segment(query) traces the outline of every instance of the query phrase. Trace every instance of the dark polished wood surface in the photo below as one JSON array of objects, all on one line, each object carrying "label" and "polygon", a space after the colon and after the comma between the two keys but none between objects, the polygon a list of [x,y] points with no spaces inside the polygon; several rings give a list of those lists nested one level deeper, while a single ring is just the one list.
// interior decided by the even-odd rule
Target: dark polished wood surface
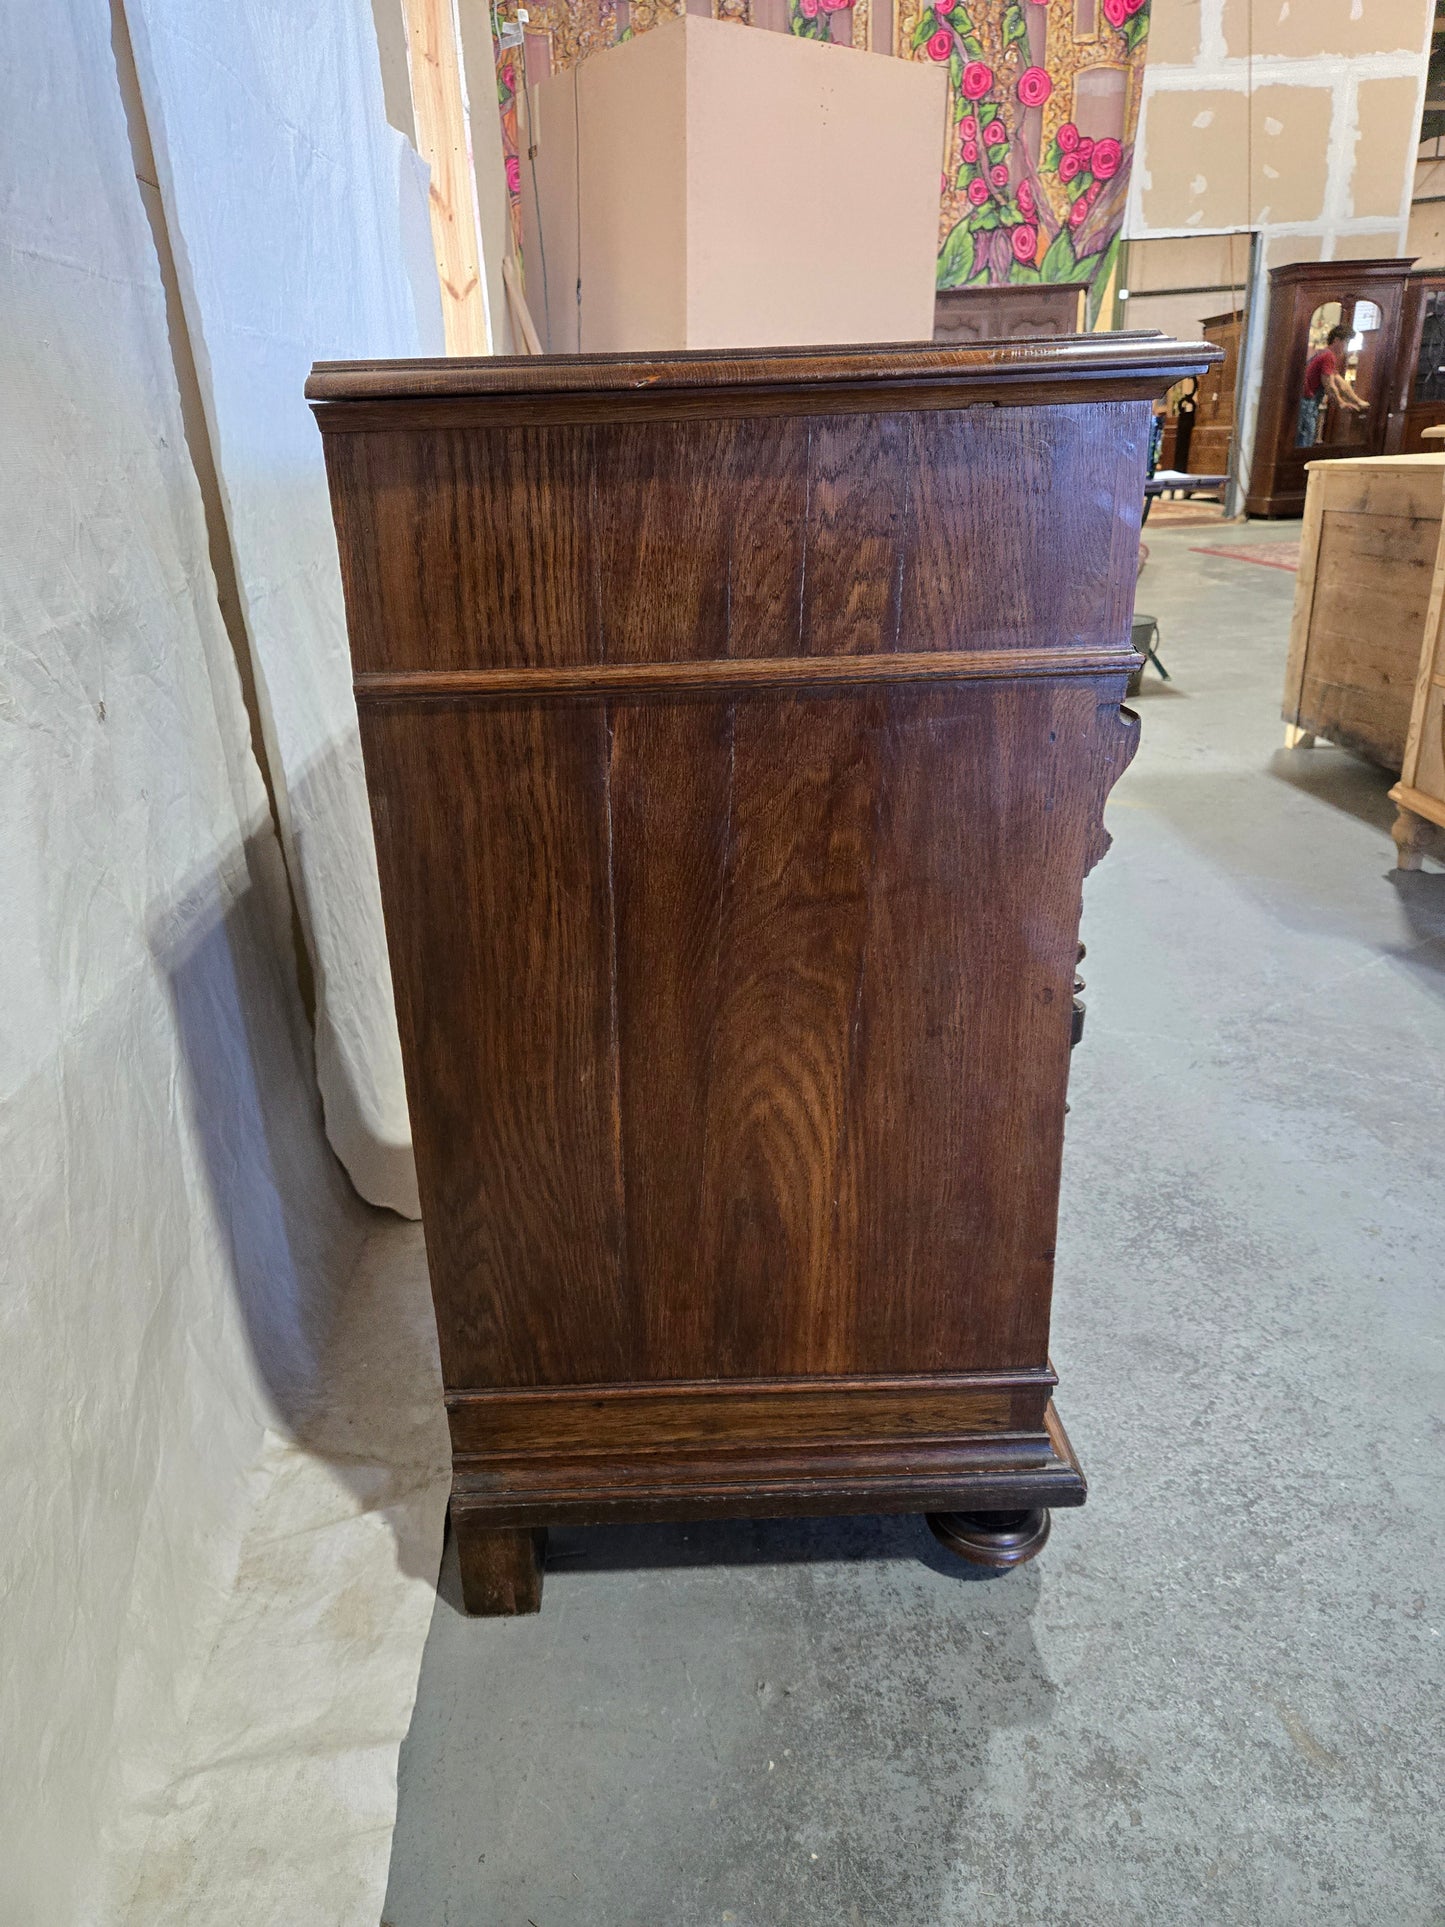
[{"label": "dark polished wood surface", "polygon": [[1151,399],[1218,351],[1109,336],[991,347],[366,365],[318,370],[310,386],[326,442],[455,1456],[453,1515],[473,1610],[523,1610],[536,1603],[532,1533],[552,1522],[848,1510],[1006,1511],[1082,1501],[1084,1482],[1051,1406],[1048,1324],[1082,876],[1105,848],[1103,802],[1136,743],[1123,697]]},{"label": "dark polished wood surface", "polygon": [[933,341],[944,345],[967,346],[1011,338],[1073,336],[1080,324],[1088,283],[1037,283],[1020,285],[972,286],[939,291],[935,301]]}]

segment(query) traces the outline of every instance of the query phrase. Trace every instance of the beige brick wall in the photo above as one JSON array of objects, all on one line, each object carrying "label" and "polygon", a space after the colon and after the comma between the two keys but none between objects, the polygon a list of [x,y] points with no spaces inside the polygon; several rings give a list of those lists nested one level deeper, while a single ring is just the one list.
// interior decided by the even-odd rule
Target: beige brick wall
[{"label": "beige brick wall", "polygon": [[1414,75],[1393,78],[1361,79],[1357,87],[1357,140],[1350,182],[1350,213],[1354,218],[1369,217],[1398,221],[1402,190],[1413,184],[1419,120],[1418,86]]},{"label": "beige brick wall", "polygon": [[1275,240],[1296,242],[1290,258],[1360,256],[1362,238],[1389,255],[1404,248],[1432,0],[1154,0],[1127,237],[1244,228],[1261,231],[1276,259]]},{"label": "beige brick wall", "polygon": [[1199,55],[1201,44],[1201,0],[1153,0],[1150,17],[1150,35],[1148,45],[1148,60],[1154,63],[1185,65],[1193,63]]},{"label": "beige brick wall", "polygon": [[[1418,55],[1422,44],[1421,8],[1417,0],[1223,0],[1224,51],[1231,57],[1310,59],[1321,57],[1339,59],[1379,53],[1405,52]],[[1198,13],[1200,0],[1184,0],[1185,9]]]}]

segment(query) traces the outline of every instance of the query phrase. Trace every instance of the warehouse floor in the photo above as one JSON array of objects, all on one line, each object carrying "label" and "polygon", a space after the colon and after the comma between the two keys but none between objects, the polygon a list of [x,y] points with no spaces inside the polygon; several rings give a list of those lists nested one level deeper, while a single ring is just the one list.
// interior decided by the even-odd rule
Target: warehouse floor
[{"label": "warehouse floor", "polygon": [[1442,1728],[1441,1199],[1445,1194],[1445,875],[1395,876],[1384,775],[1332,748],[1285,753],[1278,711],[1294,575],[1191,550],[1191,544],[1277,543],[1291,528],[1261,523],[1240,530],[1152,529],[1139,606],[1159,615],[1171,683],[1145,682],[1142,750],[1108,811],[1116,846],[1086,886],[1087,1030],[1073,1073],[1053,1334],[1061,1413],[1092,1482],[1088,1507],[1059,1514],[1041,1559],[1004,1579],[981,1581],[934,1546],[918,1518],[555,1532],[541,1616],[509,1622],[464,1620],[449,1553],[405,1750],[386,1919],[394,1927],[934,1927],[1173,1927],[1369,1927],[1445,1921]]}]

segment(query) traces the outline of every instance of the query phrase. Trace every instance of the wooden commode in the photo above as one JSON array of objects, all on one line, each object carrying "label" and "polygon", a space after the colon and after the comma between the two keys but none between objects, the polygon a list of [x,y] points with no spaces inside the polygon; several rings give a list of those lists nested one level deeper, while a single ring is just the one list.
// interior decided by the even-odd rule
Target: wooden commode
[{"label": "wooden commode", "polygon": [[512,1613],[539,1604],[541,1535],[549,1523],[917,1510],[967,1556],[1007,1565],[1038,1549],[1050,1506],[1080,1504],[1085,1483],[1053,1409],[1048,1332],[1082,878],[1105,848],[1104,799],[1135,748],[1136,723],[1122,708],[1152,402],[1218,353],[1136,334],[953,349],[929,347],[318,365],[307,388],[325,437],[454,1451],[452,1511],[469,1609]]}]

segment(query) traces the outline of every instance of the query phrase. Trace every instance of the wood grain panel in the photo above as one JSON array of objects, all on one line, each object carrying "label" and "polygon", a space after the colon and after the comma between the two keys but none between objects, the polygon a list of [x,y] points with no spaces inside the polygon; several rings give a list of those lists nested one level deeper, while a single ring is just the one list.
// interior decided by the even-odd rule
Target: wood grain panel
[{"label": "wood grain panel", "polygon": [[547,428],[512,428],[477,434],[401,434],[350,436],[326,443],[355,667],[358,671],[538,666],[597,661],[600,653],[591,442],[587,434]]},{"label": "wood grain panel", "polygon": [[421,711],[371,707],[362,725],[445,1377],[450,1384],[588,1383],[629,1375],[633,1350],[624,1275],[603,711],[599,708]]},{"label": "wood grain panel", "polygon": [[808,503],[808,453],[810,425],[807,420],[774,415],[736,424],[732,460],[724,482],[729,492],[733,538],[729,561],[729,626],[727,654],[733,658],[784,657],[804,653],[802,591]]},{"label": "wood grain panel", "polygon": [[1086,682],[894,692],[890,696],[887,786],[879,821],[848,1120],[849,1162],[843,1190],[857,1201],[860,1315],[850,1354],[856,1369],[882,1371],[1042,1365],[1045,1359],[1077,929],[1097,694]]},{"label": "wood grain panel", "polygon": [[878,797],[873,745],[886,714],[886,697],[870,692],[836,698],[738,699],[734,707],[717,1000],[705,1069],[707,1154],[696,1240],[696,1270],[714,1302],[710,1368],[725,1375],[846,1370],[855,1309],[854,1226],[840,1215],[838,1188],[843,1110],[861,968]]},{"label": "wood grain panel", "polygon": [[[618,424],[594,433],[597,542],[603,659],[612,663],[726,655],[733,500],[721,481],[730,467],[738,425],[702,420],[670,429],[652,423]],[[721,485],[705,492],[696,488],[699,475],[718,476]]]},{"label": "wood grain panel", "polygon": [[830,417],[809,424],[807,514],[803,593],[803,649],[817,655],[882,653],[893,650],[898,642],[901,598],[908,555],[912,465],[908,457],[913,418],[909,415]]},{"label": "wood grain panel", "polygon": [[611,663],[796,654],[799,644],[807,424],[774,418],[753,421],[641,422],[598,429],[594,437],[603,655]]},{"label": "wood grain panel", "polygon": [[708,1139],[706,1071],[720,984],[721,923],[732,775],[732,706],[718,704],[617,704],[612,712],[611,815],[615,850],[621,1129],[630,1289],[638,1340],[639,1376],[667,1379],[709,1376],[717,1367],[712,1346],[719,1295],[729,1287],[700,1268],[697,1247]]},{"label": "wood grain panel", "polygon": [[1090,410],[1050,407],[936,413],[912,418],[917,447],[912,468],[915,503],[898,647],[906,651],[928,649],[989,650],[1043,643],[1122,644],[1129,637],[1151,409],[1139,403],[1114,402]]}]

